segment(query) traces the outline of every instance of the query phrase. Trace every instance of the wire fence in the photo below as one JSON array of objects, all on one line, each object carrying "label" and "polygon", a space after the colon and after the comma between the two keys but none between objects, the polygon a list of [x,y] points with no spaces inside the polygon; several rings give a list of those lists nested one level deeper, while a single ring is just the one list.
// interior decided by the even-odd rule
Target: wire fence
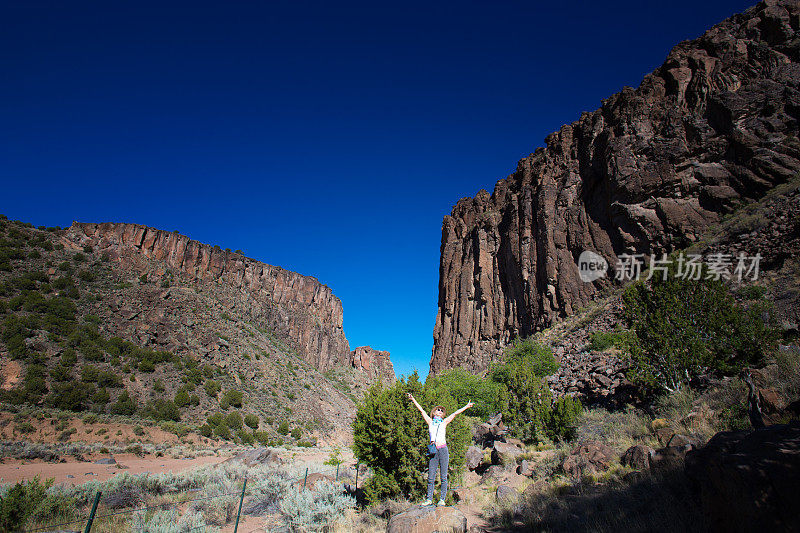
[{"label": "wire fence", "polygon": [[[245,476],[241,491],[232,492],[206,497],[185,499],[175,502],[158,504],[132,509],[125,509],[101,514],[97,513],[99,505],[102,499],[102,491],[97,491],[90,511],[87,516],[74,520],[46,525],[24,530],[27,533],[36,533],[50,531],[67,526],[82,524],[84,533],[90,533],[95,522],[101,520],[129,514],[177,508],[188,503],[211,500],[235,496],[239,496],[238,509],[233,532],[237,533],[247,488],[247,478]],[[339,482],[352,477],[347,468],[355,468],[354,483],[347,491],[358,492],[359,473],[363,474],[367,468],[359,463],[353,465],[345,466],[343,462],[326,468],[306,467],[302,478],[296,478],[292,485],[296,485],[298,491],[312,488],[320,480]],[[208,526],[200,525],[188,531],[192,531]],[[198,491],[202,489],[190,489],[184,492]],[[323,478],[315,477],[322,474]]]}]

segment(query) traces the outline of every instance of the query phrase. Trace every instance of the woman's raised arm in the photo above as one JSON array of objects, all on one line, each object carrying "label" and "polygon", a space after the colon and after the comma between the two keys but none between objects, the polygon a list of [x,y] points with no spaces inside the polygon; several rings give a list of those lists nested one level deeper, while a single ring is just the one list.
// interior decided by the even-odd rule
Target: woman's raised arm
[{"label": "woman's raised arm", "polygon": [[449,424],[456,416],[474,405],[474,403],[473,402],[469,401],[465,406],[457,410],[447,417],[444,421],[445,423]]},{"label": "woman's raised arm", "polygon": [[411,393],[407,393],[408,398],[411,400],[420,412],[427,423],[430,424],[432,421],[430,417],[415,399]]}]

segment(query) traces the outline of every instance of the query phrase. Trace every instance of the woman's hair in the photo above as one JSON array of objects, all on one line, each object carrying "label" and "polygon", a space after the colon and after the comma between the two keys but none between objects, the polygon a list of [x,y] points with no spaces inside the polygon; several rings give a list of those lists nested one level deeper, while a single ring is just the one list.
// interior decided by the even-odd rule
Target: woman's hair
[{"label": "woman's hair", "polygon": [[430,414],[431,419],[432,418],[434,417],[434,413],[438,410],[441,409],[443,414],[443,417],[446,416],[446,411],[444,407],[442,406],[437,406],[433,408]]}]

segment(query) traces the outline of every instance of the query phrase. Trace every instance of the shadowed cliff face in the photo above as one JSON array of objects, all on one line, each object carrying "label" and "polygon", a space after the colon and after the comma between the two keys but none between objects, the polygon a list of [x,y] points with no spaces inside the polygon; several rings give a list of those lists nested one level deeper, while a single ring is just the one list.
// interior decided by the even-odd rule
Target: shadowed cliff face
[{"label": "shadowed cliff face", "polygon": [[700,38],[678,44],[661,67],[644,78],[638,89],[627,88],[603,102],[602,107],[547,137],[546,147],[521,160],[513,174],[497,183],[491,196],[485,191],[459,201],[443,222],[440,266],[439,305],[435,325],[431,372],[460,365],[476,373],[484,371],[514,337],[529,335],[580,309],[613,282],[607,277],[591,282],[581,282],[576,260],[585,249],[596,252],[609,263],[611,278],[621,253],[659,255],[691,244],[723,214],[748,201],[759,198],[772,187],[794,176],[800,168],[800,145],[797,138],[800,109],[800,1],[772,1],[762,3],[713,27]]},{"label": "shadowed cliff face", "polygon": [[234,253],[194,241],[183,235],[132,224],[116,223],[75,223],[67,231],[67,240],[79,246],[90,245],[109,254],[110,259],[134,266],[139,255],[162,262],[167,267],[178,270],[194,281],[223,284],[233,289],[227,304],[248,313],[260,326],[288,340],[291,347],[304,359],[320,370],[351,365],[350,349],[342,328],[342,304],[329,288],[315,279],[247,258],[238,253]]}]

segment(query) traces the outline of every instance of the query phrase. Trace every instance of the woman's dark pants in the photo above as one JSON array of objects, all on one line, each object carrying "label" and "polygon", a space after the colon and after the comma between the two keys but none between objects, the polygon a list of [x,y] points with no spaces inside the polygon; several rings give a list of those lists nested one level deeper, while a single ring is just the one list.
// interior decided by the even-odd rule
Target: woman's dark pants
[{"label": "woman's dark pants", "polygon": [[427,496],[428,501],[433,499],[434,487],[437,471],[437,467],[440,471],[441,479],[441,494],[440,499],[445,501],[448,487],[448,479],[449,451],[446,446],[442,448],[437,448],[436,454],[429,460]]}]

